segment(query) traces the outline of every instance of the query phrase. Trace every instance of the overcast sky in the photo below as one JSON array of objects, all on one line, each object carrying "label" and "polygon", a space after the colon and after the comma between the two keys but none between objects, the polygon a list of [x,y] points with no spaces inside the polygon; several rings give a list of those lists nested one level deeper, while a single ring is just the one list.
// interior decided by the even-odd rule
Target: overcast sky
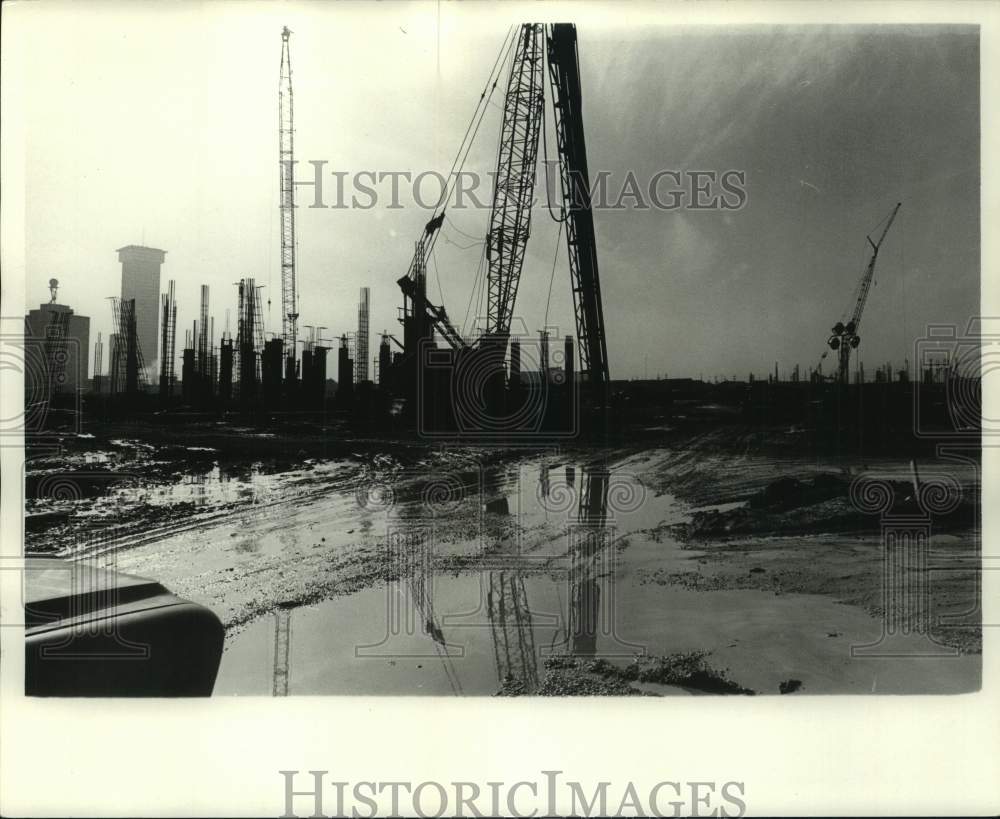
[{"label": "overcast sky", "polygon": [[[634,26],[618,14],[605,24],[577,19],[587,145],[591,172],[607,171],[614,192],[631,170],[644,185],[658,170],[745,171],[747,204],[738,211],[601,210],[595,218],[612,377],[712,376],[816,366],[831,325],[845,312],[866,260],[866,236],[899,200],[904,207],[884,246],[861,332],[865,366],[901,361],[927,322],[965,323],[979,304],[979,47],[975,28],[678,27],[665,14],[661,25]],[[310,159],[327,161],[324,198],[331,205],[337,192],[331,171],[448,171],[512,18],[488,10],[451,5],[177,4],[30,6],[18,19],[28,43],[25,272],[29,307],[48,300],[47,279],[60,278],[60,301],[91,317],[91,336],[111,331],[109,297],[120,292],[116,247],[142,243],[168,251],[162,278],[177,280],[179,340],[197,314],[200,283],[209,284],[217,335],[237,303],[234,281],[254,275],[272,300],[267,329],[280,332],[277,95],[281,27],[292,28],[298,179],[311,179]],[[371,287],[373,355],[381,329],[397,333],[398,286],[429,212],[416,206],[404,184],[395,210],[385,183],[376,208],[297,210],[300,325],[326,325],[329,337],[355,328],[359,287]],[[557,259],[548,322],[568,332],[573,319],[566,254],[544,204],[536,207],[516,311],[532,334],[543,325],[553,258]],[[432,261],[429,292],[460,325],[466,316],[489,212],[452,209]],[[501,113],[495,103],[485,117],[466,171],[493,171]],[[299,205],[312,203],[311,191],[299,189]]]}]

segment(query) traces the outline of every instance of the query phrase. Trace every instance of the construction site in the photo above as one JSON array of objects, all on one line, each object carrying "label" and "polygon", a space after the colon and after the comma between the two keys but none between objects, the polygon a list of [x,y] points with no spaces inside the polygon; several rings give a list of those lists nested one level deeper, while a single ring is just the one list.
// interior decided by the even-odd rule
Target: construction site
[{"label": "construction site", "polygon": [[[149,577],[215,613],[227,631],[215,694],[638,694],[939,693],[977,690],[980,678],[979,571],[980,353],[946,328],[915,331],[898,360],[863,361],[866,328],[898,322],[891,305],[870,298],[899,230],[909,203],[874,192],[865,214],[864,264],[845,259],[827,327],[815,327],[815,359],[777,362],[762,343],[754,372],[702,377],[616,373],[614,362],[653,359],[661,350],[613,349],[611,328],[637,321],[619,305],[621,281],[606,276],[593,191],[604,157],[588,154],[588,132],[606,113],[589,107],[581,76],[587,42],[572,23],[526,23],[509,27],[482,88],[469,86],[469,126],[449,136],[457,148],[438,205],[410,217],[414,252],[393,270],[337,274],[357,299],[356,325],[302,325],[303,305],[323,304],[328,295],[302,287],[298,249],[305,207],[295,140],[308,115],[294,106],[291,29],[274,31],[278,119],[276,160],[281,322],[274,322],[263,275],[234,274],[230,290],[181,288],[160,276],[170,250],[131,244],[117,248],[122,290],[107,297],[113,332],[91,339],[88,321],[57,301],[58,280],[51,279],[51,301],[28,315],[24,339],[39,365],[26,373],[26,546],[29,552],[100,561],[119,572]],[[448,306],[434,297],[435,252],[475,141],[496,157],[477,267],[465,271],[470,287]],[[543,275],[525,262],[535,219],[555,222],[557,252],[548,286],[572,295],[572,325],[529,326],[517,297],[522,277]],[[376,275],[396,282],[398,326],[377,330],[373,318]],[[669,276],[647,283],[666,323],[671,322],[672,282]],[[499,135],[481,127],[491,111],[500,117]],[[178,305],[198,317],[178,328]]]}]

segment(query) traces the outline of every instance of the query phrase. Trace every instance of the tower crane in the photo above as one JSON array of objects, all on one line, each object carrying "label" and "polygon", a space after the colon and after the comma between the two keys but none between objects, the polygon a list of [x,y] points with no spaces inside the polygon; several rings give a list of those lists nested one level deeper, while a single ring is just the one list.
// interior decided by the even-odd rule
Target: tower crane
[{"label": "tower crane", "polygon": [[859,328],[864,308],[872,282],[876,262],[879,250],[902,204],[897,203],[889,216],[877,241],[873,241],[870,235],[866,237],[872,249],[871,257],[865,269],[855,292],[854,307],[852,315],[846,324],[839,320],[833,328],[827,342],[830,349],[838,352],[839,365],[838,369],[839,381],[843,384],[848,384],[850,352],[860,344]]},{"label": "tower crane", "polygon": [[292,32],[285,26],[282,31],[282,48],[279,87],[279,153],[280,189],[281,257],[282,327],[282,338],[286,361],[286,379],[295,380],[298,311],[297,307],[295,225],[293,97],[289,39]]}]

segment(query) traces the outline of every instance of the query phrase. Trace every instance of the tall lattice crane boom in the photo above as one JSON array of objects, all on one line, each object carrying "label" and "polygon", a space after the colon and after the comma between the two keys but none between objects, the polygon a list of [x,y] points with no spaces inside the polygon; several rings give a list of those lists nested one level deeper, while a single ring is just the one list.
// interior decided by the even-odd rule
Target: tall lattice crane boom
[{"label": "tall lattice crane boom", "polygon": [[872,255],[860,284],[859,290],[851,320],[855,333],[859,329],[862,315],[872,282],[875,265],[879,250],[902,204],[898,202],[886,223],[877,241],[873,242],[870,236],[866,237],[872,248]]},{"label": "tall lattice crane boom", "polygon": [[282,48],[279,90],[279,151],[280,185],[281,257],[282,309],[282,337],[286,357],[295,360],[296,350],[298,311],[297,307],[296,276],[294,173],[294,137],[292,76],[289,41],[291,31],[285,26],[282,31]]},{"label": "tall lattice crane boom", "polygon": [[831,349],[838,351],[838,372],[841,383],[848,384],[850,351],[860,345],[860,337],[858,333],[862,316],[871,286],[877,257],[881,246],[902,204],[898,202],[887,220],[877,241],[873,241],[870,235],[866,237],[872,248],[872,254],[858,285],[853,313],[847,323],[839,322],[832,328],[832,333],[828,340],[828,344]]},{"label": "tall lattice crane boom", "polygon": [[487,275],[487,332],[501,347],[506,345],[530,228],[531,206],[535,185],[538,144],[544,102],[542,28],[540,24],[529,23],[521,25],[506,90],[489,228],[486,241]]}]

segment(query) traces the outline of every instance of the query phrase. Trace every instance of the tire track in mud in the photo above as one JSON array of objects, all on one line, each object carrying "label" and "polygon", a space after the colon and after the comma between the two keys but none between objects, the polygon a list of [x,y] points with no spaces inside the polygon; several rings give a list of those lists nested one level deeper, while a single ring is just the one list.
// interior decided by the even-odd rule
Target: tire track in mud
[{"label": "tire track in mud", "polygon": [[[349,474],[329,481],[325,476],[314,480],[323,484],[304,491],[266,501],[235,502],[213,510],[179,517],[183,512],[182,505],[162,507],[168,510],[163,516],[166,520],[161,525],[149,527],[149,521],[126,523],[109,522],[104,526],[87,528],[87,535],[99,534],[102,545],[95,547],[86,543],[71,543],[54,552],[59,557],[75,559],[98,557],[112,551],[127,551],[149,545],[185,533],[223,525],[249,513],[259,515],[267,510],[277,510],[295,504],[308,504],[339,491],[349,490],[357,480],[357,469]],[[147,527],[137,532],[136,527],[142,525]],[[72,530],[64,535],[70,537],[74,534]]]}]

